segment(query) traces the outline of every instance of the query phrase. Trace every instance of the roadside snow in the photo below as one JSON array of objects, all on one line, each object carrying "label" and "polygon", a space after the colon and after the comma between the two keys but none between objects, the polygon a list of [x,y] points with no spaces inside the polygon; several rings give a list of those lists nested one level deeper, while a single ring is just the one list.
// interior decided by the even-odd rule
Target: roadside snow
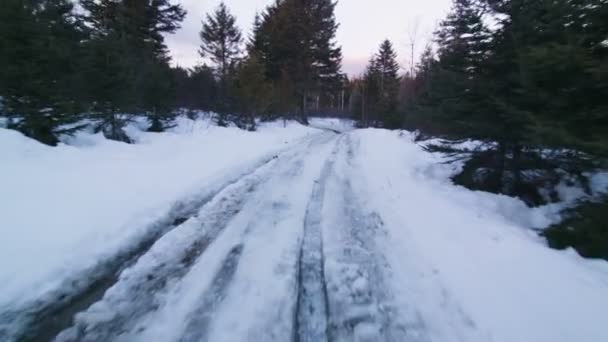
[{"label": "roadside snow", "polygon": [[398,306],[412,317],[419,317],[422,325],[414,328],[419,334],[416,341],[445,341],[488,342],[537,341],[568,342],[575,341],[598,342],[608,341],[604,312],[608,304],[608,263],[585,260],[572,251],[562,252],[549,249],[543,240],[527,228],[534,223],[541,226],[550,222],[541,212],[528,208],[520,201],[508,197],[473,191],[452,185],[449,180],[447,166],[440,164],[439,156],[426,153],[418,146],[394,132],[379,130],[365,130],[353,133],[354,159],[350,179],[357,179],[354,189],[358,199],[366,199],[364,207],[381,216],[386,234],[376,237],[393,273],[393,287]]},{"label": "roadside snow", "polygon": [[127,131],[138,143],[131,145],[110,141],[98,134],[82,133],[67,140],[71,145],[63,144],[57,147],[47,147],[12,130],[0,129],[0,178],[3,184],[0,198],[0,307],[9,308],[39,297],[49,291],[56,289],[69,276],[111,255],[120,247],[141,236],[148,224],[166,215],[172,204],[209,186],[224,182],[227,173],[248,168],[292,145],[300,139],[319,131],[293,123],[272,123],[262,125],[258,132],[248,132],[233,128],[219,128],[204,120],[194,121],[183,118],[169,133],[146,133],[131,125]]}]

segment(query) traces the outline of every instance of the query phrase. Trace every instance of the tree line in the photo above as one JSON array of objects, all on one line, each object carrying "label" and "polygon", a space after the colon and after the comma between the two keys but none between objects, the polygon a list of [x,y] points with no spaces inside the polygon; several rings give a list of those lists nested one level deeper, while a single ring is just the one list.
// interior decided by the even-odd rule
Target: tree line
[{"label": "tree line", "polygon": [[[482,149],[474,152],[457,182],[476,189],[518,196],[530,204],[541,204],[547,201],[547,195],[542,192],[561,180],[564,172],[584,180],[583,172],[597,166],[608,154],[608,0],[454,0],[452,9],[439,26],[414,71],[399,76],[397,58],[391,43],[386,40],[370,62],[362,78],[350,80],[350,110],[363,126],[414,129],[428,136],[441,136],[455,140],[471,138],[488,143]],[[460,151],[444,147],[444,151],[457,156]]]},{"label": "tree line", "polygon": [[256,119],[292,118],[306,123],[310,113],[343,108],[346,77],[341,71],[342,53],[335,40],[337,26],[334,13],[336,3],[331,0],[277,0],[256,16],[253,30],[246,38],[236,24],[236,19],[224,3],[202,18],[200,56],[203,63],[193,68],[172,67],[164,36],[177,32],[186,14],[181,5],[162,0],[5,0],[0,15],[0,101],[3,115],[9,116],[9,126],[48,145],[57,145],[59,135],[79,128],[78,123],[94,124],[95,129],[111,139],[130,142],[123,129],[134,113],[145,116],[149,122],[151,131],[161,131],[169,127],[178,109],[204,110],[216,112],[219,125],[235,124],[242,128],[255,129]]}]

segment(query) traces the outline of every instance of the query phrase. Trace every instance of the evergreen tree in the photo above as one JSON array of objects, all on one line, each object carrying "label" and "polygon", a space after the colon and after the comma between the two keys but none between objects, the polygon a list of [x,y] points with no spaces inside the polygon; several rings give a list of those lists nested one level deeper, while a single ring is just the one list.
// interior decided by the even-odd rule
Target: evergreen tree
[{"label": "evergreen tree", "polygon": [[166,120],[170,118],[170,105],[174,98],[172,81],[168,64],[167,51],[162,34],[175,32],[186,13],[180,6],[171,4],[166,0],[143,1],[127,0],[82,0],[81,3],[86,12],[85,19],[91,29],[91,39],[85,43],[86,51],[82,69],[87,86],[87,91],[94,115],[98,118],[100,123],[98,127],[109,138],[124,141],[130,141],[121,128],[128,119],[127,113],[142,111],[147,113],[153,130],[162,130]]},{"label": "evergreen tree", "polygon": [[543,143],[558,146],[568,146],[596,153],[606,153],[606,110],[605,97],[607,93],[602,70],[606,64],[606,47],[603,43],[607,25],[598,17],[608,6],[605,1],[584,2],[567,0],[534,2],[512,1],[490,2],[492,11],[499,16],[507,16],[502,21],[502,29],[497,32],[494,46],[497,62],[492,65],[494,74],[502,76],[505,94],[501,99],[503,103],[507,103],[505,116],[520,117],[519,126],[525,128],[524,135],[519,139],[531,144]]},{"label": "evergreen tree", "polygon": [[452,9],[446,19],[442,21],[436,35],[439,62],[429,77],[432,81],[425,100],[427,105],[434,108],[431,120],[443,121],[443,126],[456,134],[468,134],[476,138],[483,139],[489,136],[493,138],[504,130],[494,128],[496,123],[495,119],[487,115],[492,112],[488,103],[490,96],[486,91],[488,86],[482,67],[488,56],[489,32],[483,21],[483,7],[474,0],[454,0]]},{"label": "evergreen tree", "polygon": [[185,108],[195,110],[211,111],[215,107],[215,103],[217,95],[217,85],[212,68],[205,65],[201,66],[197,66],[189,70],[183,69],[178,67],[173,69],[173,79],[176,86],[176,105],[180,108]]},{"label": "evergreen tree", "polygon": [[377,61],[375,57],[371,57],[369,61],[363,77],[362,89],[361,120],[360,127],[378,126],[379,122],[378,109],[381,96],[380,81],[380,70],[377,65]]},{"label": "evergreen tree", "polygon": [[236,19],[229,11],[226,5],[222,2],[212,15],[207,15],[200,33],[200,37],[202,41],[200,52],[202,57],[209,57],[216,66],[217,76],[220,82],[220,90],[218,107],[219,117],[218,123],[226,126],[228,113],[233,81],[235,64],[241,56],[241,46],[243,42],[241,31],[236,25]]},{"label": "evergreen tree", "polygon": [[398,114],[397,107],[400,80],[398,74],[399,66],[396,53],[393,48],[392,44],[389,40],[385,40],[381,45],[378,53],[371,58],[366,68],[363,79],[362,104],[361,127],[376,126],[383,126],[389,128],[396,128],[401,126],[401,120]]},{"label": "evergreen tree", "polygon": [[78,60],[80,50],[78,44],[83,35],[77,18],[73,11],[73,4],[67,0],[28,1],[24,0],[5,0],[0,13],[0,69],[0,95],[3,99],[3,111],[13,118],[9,126],[17,129],[26,135],[47,144],[54,145],[58,142],[56,128],[60,125],[74,120],[79,105],[76,93],[78,87],[74,75],[77,71],[74,60]]},{"label": "evergreen tree", "polygon": [[389,40],[385,40],[381,45],[374,64],[377,70],[378,86],[380,96],[377,109],[379,118],[385,127],[390,128],[399,128],[402,124],[401,119],[397,112],[397,99],[399,87],[399,78],[398,73],[399,69],[399,65],[397,61],[397,55],[393,48],[392,44]]},{"label": "evergreen tree", "polygon": [[318,100],[328,93],[341,87],[343,80],[343,76],[340,71],[342,58],[341,49],[335,45],[335,35],[337,27],[334,14],[336,2],[329,0],[277,0],[274,4],[268,7],[261,17],[261,22],[256,28],[253,41],[250,46],[254,47],[260,59],[265,63],[268,78],[276,84],[290,82],[289,88],[293,90],[294,99],[282,102],[293,104],[298,110],[301,122],[307,122],[308,111],[311,103],[320,104]]},{"label": "evergreen tree", "polygon": [[235,84],[235,88],[238,105],[239,119],[236,123],[241,127],[250,130],[256,130],[255,118],[263,115],[267,113],[272,103],[272,86],[266,78],[264,65],[256,54],[252,54],[239,65]]}]

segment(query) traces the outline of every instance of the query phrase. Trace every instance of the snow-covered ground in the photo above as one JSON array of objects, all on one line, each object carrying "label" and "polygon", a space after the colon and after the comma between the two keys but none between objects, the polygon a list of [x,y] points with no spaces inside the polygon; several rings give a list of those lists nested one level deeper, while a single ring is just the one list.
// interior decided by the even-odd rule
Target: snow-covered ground
[{"label": "snow-covered ground", "polygon": [[349,119],[331,118],[315,118],[309,118],[309,126],[322,129],[332,130],[338,132],[345,132],[352,131],[355,127],[355,122]]},{"label": "snow-covered ground", "polygon": [[[464,189],[449,182],[455,166],[442,164],[442,156],[425,152],[410,133],[371,129],[354,131],[349,121],[313,118],[310,129],[296,124],[266,124],[253,134],[232,128],[218,128],[205,121],[182,120],[172,132],[161,134],[145,133],[133,126],[128,130],[138,143],[130,146],[85,133],[56,148],[43,146],[11,131],[0,129],[0,179],[4,180],[0,202],[0,341],[23,337],[69,341],[291,341],[295,335],[299,341],[552,342],[608,342],[603,312],[608,305],[608,263],[582,259],[574,251],[553,251],[530,228],[541,228],[551,223],[556,206],[530,209],[517,199]],[[592,184],[597,191],[608,186],[606,173],[593,176]]]},{"label": "snow-covered ground", "polygon": [[26,302],[62,285],[66,277],[81,270],[110,255],[145,234],[151,223],[166,215],[175,203],[195,197],[208,188],[239,178],[240,174],[254,167],[305,137],[318,131],[290,122],[285,129],[282,123],[264,124],[258,132],[248,132],[233,128],[219,128],[206,120],[194,121],[180,118],[179,124],[168,133],[159,134],[142,132],[135,126],[129,127],[130,135],[138,141],[132,145],[110,141],[101,136],[84,133],[68,140],[71,145],[48,147],[25,137],[12,130],[0,129],[0,177],[2,184],[0,201],[0,307]]},{"label": "snow-covered ground", "polygon": [[549,249],[544,241],[528,229],[532,225],[542,226],[549,223],[540,209],[528,209],[520,201],[504,196],[472,191],[451,185],[447,177],[452,171],[450,166],[439,164],[440,158],[423,152],[408,137],[381,130],[366,130],[353,133],[352,144],[354,150],[348,178],[352,179],[356,197],[364,201],[362,206],[382,219],[380,233],[375,236],[388,265],[386,272],[390,274],[390,285],[394,291],[394,303],[405,326],[412,325],[421,341],[608,341],[608,333],[602,313],[608,304],[608,266],[607,262],[585,260],[572,251],[562,252]]}]

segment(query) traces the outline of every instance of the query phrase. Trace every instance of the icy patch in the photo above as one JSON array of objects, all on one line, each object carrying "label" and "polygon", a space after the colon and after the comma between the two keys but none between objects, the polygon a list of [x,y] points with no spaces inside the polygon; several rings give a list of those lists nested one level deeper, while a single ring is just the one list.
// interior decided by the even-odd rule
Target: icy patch
[{"label": "icy patch", "polygon": [[604,171],[591,175],[590,178],[590,187],[594,195],[596,195],[608,192],[608,172]]}]

